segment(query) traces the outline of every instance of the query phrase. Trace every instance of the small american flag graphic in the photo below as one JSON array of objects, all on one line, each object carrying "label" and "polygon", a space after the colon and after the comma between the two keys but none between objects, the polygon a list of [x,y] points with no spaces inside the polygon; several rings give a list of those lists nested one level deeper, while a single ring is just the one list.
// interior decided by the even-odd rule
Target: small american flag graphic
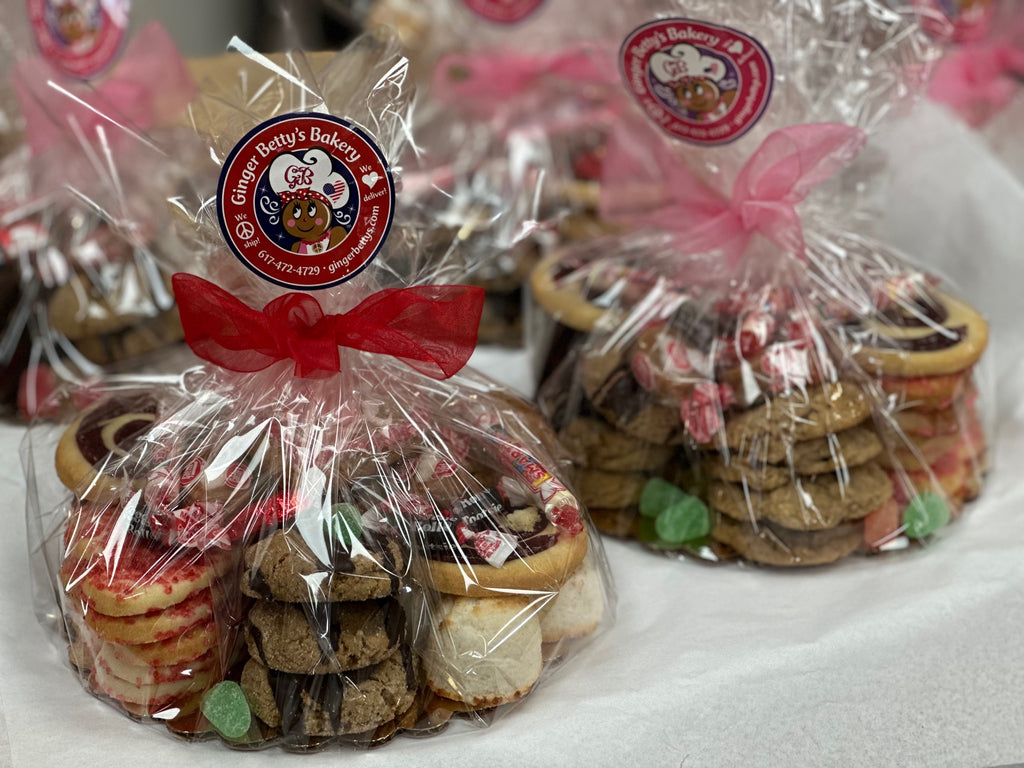
[{"label": "small american flag graphic", "polygon": [[339,180],[324,184],[323,189],[324,194],[331,200],[333,207],[339,207],[347,201],[347,186],[344,181]]}]

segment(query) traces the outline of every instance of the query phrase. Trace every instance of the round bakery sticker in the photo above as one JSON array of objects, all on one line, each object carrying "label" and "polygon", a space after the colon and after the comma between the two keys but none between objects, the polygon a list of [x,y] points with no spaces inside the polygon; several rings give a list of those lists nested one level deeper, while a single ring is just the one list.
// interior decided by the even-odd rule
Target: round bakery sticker
[{"label": "round bakery sticker", "polygon": [[464,0],[466,7],[475,14],[491,22],[506,24],[516,23],[526,18],[535,12],[545,0]]},{"label": "round bakery sticker", "polygon": [[43,56],[62,72],[77,78],[88,79],[104,71],[113,61],[120,50],[128,28],[129,0],[27,0],[28,17],[36,42]]},{"label": "round bakery sticker", "polygon": [[342,119],[320,114],[291,114],[269,120],[248,133],[231,152],[222,169],[218,191],[218,214],[221,228],[233,253],[252,271],[276,285],[304,290],[325,288],[352,278],[376,256],[392,224],[395,191],[391,172],[379,148],[360,128]]},{"label": "round bakery sticker", "polygon": [[626,39],[620,51],[620,64],[627,88],[650,118],[664,130],[677,138],[703,145],[716,145],[734,141],[750,130],[765,111],[772,92],[773,68],[769,55],[757,40],[735,29],[688,19],[667,19],[648,23],[633,31]]}]

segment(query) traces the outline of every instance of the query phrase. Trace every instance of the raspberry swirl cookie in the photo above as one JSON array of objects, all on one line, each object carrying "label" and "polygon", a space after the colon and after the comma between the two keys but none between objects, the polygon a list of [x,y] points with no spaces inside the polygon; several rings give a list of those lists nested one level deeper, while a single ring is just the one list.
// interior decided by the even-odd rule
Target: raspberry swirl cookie
[{"label": "raspberry swirl cookie", "polygon": [[58,476],[67,488],[84,499],[95,501],[113,498],[133,481],[125,478],[117,463],[153,425],[158,415],[157,402],[151,395],[140,394],[113,397],[99,401],[81,413],[64,432],[57,447],[55,459]]},{"label": "raspberry swirl cookie", "polygon": [[856,356],[858,362],[868,370],[888,377],[912,379],[953,375],[970,369],[980,358],[988,343],[988,324],[973,307],[934,288],[922,277],[908,276],[889,281],[888,292],[874,316],[847,328],[847,332],[857,345]]},{"label": "raspberry swirl cookie", "polygon": [[400,472],[410,479],[410,492],[397,500],[399,508],[409,520],[422,549],[427,570],[423,577],[432,589],[448,594],[484,598],[493,596],[496,590],[556,591],[581,564],[588,547],[580,503],[561,481],[510,435],[501,424],[486,413],[479,417],[478,428],[490,437],[487,451],[493,451],[488,464],[475,462],[465,446],[466,454],[458,462],[426,449],[406,457]]}]

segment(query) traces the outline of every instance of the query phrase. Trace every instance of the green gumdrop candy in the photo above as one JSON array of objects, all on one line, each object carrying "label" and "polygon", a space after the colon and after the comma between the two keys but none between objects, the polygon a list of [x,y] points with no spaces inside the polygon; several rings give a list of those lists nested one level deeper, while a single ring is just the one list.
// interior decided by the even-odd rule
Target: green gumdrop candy
[{"label": "green gumdrop candy", "polygon": [[230,681],[223,681],[208,691],[203,698],[201,705],[202,713],[214,728],[227,739],[240,739],[248,733],[252,719],[251,711],[242,689],[237,683]]},{"label": "green gumdrop candy", "polygon": [[661,512],[676,503],[688,497],[686,493],[676,486],[661,478],[650,478],[643,489],[639,504],[639,511],[642,516],[650,518],[657,518]]},{"label": "green gumdrop candy", "polygon": [[350,548],[353,538],[358,539],[362,533],[360,512],[354,505],[347,503],[339,503],[332,506],[331,529],[336,540],[340,541],[345,548]]},{"label": "green gumdrop candy", "polygon": [[688,495],[662,511],[655,520],[655,528],[659,537],[668,543],[677,544],[702,537],[710,533],[711,524],[707,506],[696,497]]},{"label": "green gumdrop candy", "polygon": [[919,494],[912,499],[903,513],[903,520],[905,527],[905,534],[911,538],[921,538],[930,534],[946,525],[950,518],[950,511],[944,499],[939,495],[933,492],[928,491]]}]

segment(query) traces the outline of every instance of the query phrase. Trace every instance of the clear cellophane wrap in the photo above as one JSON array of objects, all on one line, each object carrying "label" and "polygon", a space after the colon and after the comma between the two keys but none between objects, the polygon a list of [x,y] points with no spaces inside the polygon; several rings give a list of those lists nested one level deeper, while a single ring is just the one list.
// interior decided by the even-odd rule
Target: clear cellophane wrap
[{"label": "clear cellophane wrap", "polygon": [[58,73],[37,53],[22,51],[11,70],[11,82],[25,126],[23,144],[3,159],[4,184],[0,194],[0,274],[4,283],[4,326],[0,340],[4,406],[25,416],[48,415],[43,403],[59,381],[88,382],[111,370],[158,369],[182,336],[170,286],[170,272],[181,259],[180,245],[171,231],[171,213],[165,200],[205,171],[200,146],[188,128],[173,126],[195,94],[195,86],[166,31],[151,24],[128,43],[120,60],[107,72],[85,82]]},{"label": "clear cellophane wrap", "polygon": [[551,350],[538,396],[542,407],[576,462],[576,486],[599,528],[614,535],[636,538],[655,549],[717,561],[738,558],[778,567],[828,564],[855,552],[872,553],[904,549],[941,529],[980,493],[988,460],[975,369],[989,339],[986,321],[953,288],[884,244],[820,223],[806,235],[806,250],[797,258],[756,234],[737,263],[725,265],[720,253],[693,255],[675,235],[644,231],[566,249],[542,283],[534,283],[541,306],[577,331]]},{"label": "clear cellophane wrap", "polygon": [[610,209],[638,230],[555,251],[533,273],[531,283],[538,307],[557,324],[538,358],[541,406],[576,459],[580,493],[601,529],[640,539],[657,548],[685,552],[707,559],[742,558],[776,566],[830,563],[856,551],[872,552],[902,548],[940,529],[980,492],[986,453],[973,371],[988,342],[987,322],[949,287],[893,250],[849,230],[851,199],[836,193],[865,142],[865,132],[836,122],[789,126],[769,134],[739,168],[727,197],[653,138],[611,146],[605,167],[627,183],[604,191]]},{"label": "clear cellophane wrap", "polygon": [[[442,31],[429,54],[422,56],[430,70],[430,101],[444,118],[486,120],[494,133],[512,126],[548,144],[534,153],[547,158],[541,220],[563,224],[561,235],[568,240],[603,234],[615,223],[600,214],[600,187],[617,180],[604,178],[602,166],[609,132],[634,118],[647,119],[631,91],[628,37],[641,26],[677,18],[737,31],[761,47],[769,60],[759,72],[767,94],[758,118],[737,135],[708,143],[681,143],[676,151],[692,160],[692,169],[724,194],[746,156],[772,132],[788,125],[819,121],[839,122],[873,132],[894,114],[905,112],[923,90],[942,46],[923,28],[931,15],[916,3],[846,2],[811,3],[797,0],[721,4],[644,0],[618,5],[613,11],[595,15],[579,0],[551,0],[540,4],[515,24],[500,24],[482,17],[461,0],[418,4],[419,26]],[[691,70],[687,76],[658,84],[660,105],[651,116],[652,125],[669,113],[699,127],[712,104],[683,106],[679,88],[698,79]],[[718,108],[737,113],[751,86],[729,87],[733,73],[711,85],[719,95]],[[878,172],[879,159],[869,152],[861,159],[858,172],[846,174],[846,183],[855,189]],[[668,38],[661,45],[666,56],[687,59]],[[417,40],[434,40],[428,33],[417,33]]]},{"label": "clear cellophane wrap", "polygon": [[[335,744],[375,746],[402,732],[425,734],[443,731],[452,718],[483,725],[510,710],[612,620],[613,599],[603,553],[578,497],[564,479],[567,465],[548,426],[532,407],[476,373],[458,370],[471,352],[480,310],[478,288],[421,283],[416,239],[396,224],[375,262],[346,283],[312,293],[287,292],[262,281],[234,261],[218,236],[206,189],[175,201],[189,220],[185,236],[198,258],[174,281],[188,341],[201,356],[217,361],[166,379],[109,381],[102,391],[66,393],[84,407],[70,423],[34,426],[24,448],[32,492],[29,520],[34,562],[41,577],[39,613],[51,616],[85,689],[132,717],[162,721],[171,732],[191,738],[217,737],[240,750],[276,746],[304,752]],[[225,126],[206,135],[219,159],[256,123],[285,113],[321,110],[360,124],[389,158],[397,158],[407,125],[404,60],[389,43],[363,38],[314,73],[307,58],[297,53],[271,61],[247,49],[240,66],[264,71],[245,99],[204,94],[193,111],[197,126]],[[344,347],[317,334],[333,324]]]},{"label": "clear cellophane wrap", "polygon": [[[503,242],[502,259],[489,263],[476,260],[461,267],[498,296],[503,285],[515,286],[536,255],[562,243],[599,236],[622,228],[603,203],[603,190],[629,182],[604,169],[608,145],[617,131],[628,141],[641,141],[635,123],[648,121],[630,91],[627,36],[641,25],[678,17],[740,30],[764,48],[772,71],[759,73],[769,94],[758,120],[731,141],[705,146],[680,143],[670,150],[724,195],[743,158],[774,130],[797,123],[830,120],[874,131],[886,118],[910,104],[922,88],[940,47],[921,27],[921,12],[910,4],[894,6],[870,0],[823,5],[787,0],[771,3],[715,3],[631,2],[594,14],[578,0],[509,4],[502,13],[518,13],[515,23],[500,23],[497,8],[486,14],[487,4],[453,0],[418,4],[381,1],[369,16],[368,26],[387,22],[399,29],[426,84],[425,130],[409,165],[424,167],[422,188],[433,194],[423,206],[451,224],[457,237],[484,242],[484,253],[491,253],[490,242]],[[872,205],[884,159],[870,151],[844,177],[842,195],[861,198],[850,208],[863,216]],[[681,82],[662,84],[660,117],[674,110],[698,127],[703,117],[685,110],[671,93]],[[514,246],[491,223],[499,216],[518,224]],[[722,80],[723,98],[737,115],[748,93],[727,93]],[[509,315],[514,319],[516,294],[512,292]],[[678,52],[667,42],[662,56]]]},{"label": "clear cellophane wrap", "polygon": [[618,73],[612,57],[613,39],[625,18],[618,6],[603,8],[600,14],[580,13],[580,4],[563,0],[498,9],[517,18],[516,23],[502,23],[459,2],[444,1],[419,4],[379,3],[366,18],[368,29],[384,24],[396,29],[411,60],[411,69],[420,85],[415,146],[407,151],[406,189],[417,197],[437,240],[429,257],[442,262],[445,272],[485,288],[488,293],[481,330],[481,343],[522,344],[522,287],[541,250],[553,239],[553,226],[568,204],[550,147],[551,136],[572,143],[574,154],[581,142],[593,141],[610,118],[609,99],[619,95]]}]

